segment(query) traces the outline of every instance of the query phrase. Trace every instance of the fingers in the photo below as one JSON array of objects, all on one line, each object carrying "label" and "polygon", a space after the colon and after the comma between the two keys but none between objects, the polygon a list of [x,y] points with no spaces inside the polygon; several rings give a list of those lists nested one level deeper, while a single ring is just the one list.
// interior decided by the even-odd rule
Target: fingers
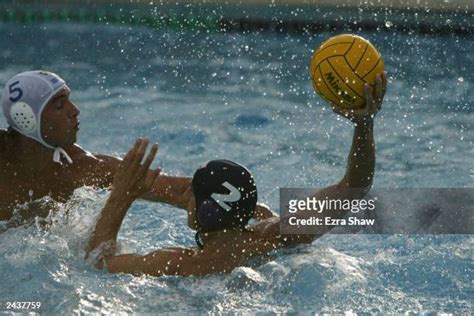
[{"label": "fingers", "polygon": [[378,74],[376,77],[375,88],[375,99],[377,103],[380,103],[382,101],[383,95],[383,84],[382,80],[381,75]]},{"label": "fingers", "polygon": [[331,105],[333,112],[334,112],[340,115],[344,115],[344,111],[343,113],[342,109],[335,105],[331,104]]},{"label": "fingers", "polygon": [[123,161],[125,162],[129,162],[129,161],[133,160],[136,151],[140,144],[142,140],[141,138],[138,138],[135,143],[134,145],[127,153],[124,157]]},{"label": "fingers", "polygon": [[382,79],[379,74],[378,73],[375,77],[375,82],[374,101],[373,113],[377,113],[382,105],[383,91],[382,83]]},{"label": "fingers", "polygon": [[385,95],[387,84],[387,73],[384,71],[382,74],[382,83],[383,91],[383,95]]},{"label": "fingers", "polygon": [[118,188],[124,192],[135,197],[137,197],[150,190],[153,186],[153,185],[161,171],[159,168],[155,170],[149,170],[152,163],[155,158],[158,151],[158,145],[154,144],[143,163],[142,162],[148,147],[149,141],[148,139],[144,139],[138,138],[133,147],[126,155],[115,175],[114,182],[114,188]]},{"label": "fingers", "polygon": [[373,100],[372,88],[366,83],[364,86],[364,93],[366,100],[366,111],[367,109],[369,113],[374,113],[375,106]]},{"label": "fingers", "polygon": [[153,145],[147,157],[142,165],[142,161],[146,152],[149,143],[149,139],[145,138],[138,138],[134,145],[126,155],[124,158],[124,162],[126,162],[130,166],[129,170],[133,173],[137,171],[143,173],[150,168],[153,161],[156,156],[158,149],[158,145],[156,144]]},{"label": "fingers", "polygon": [[381,109],[382,101],[384,93],[383,82],[382,78],[380,74],[377,74],[376,78],[375,89],[375,100],[374,104],[375,108],[375,112],[374,113],[379,111]]},{"label": "fingers", "polygon": [[375,80],[376,92],[375,90],[376,95],[380,100],[381,101],[382,100],[386,90],[387,82],[387,73],[385,72],[383,72],[376,75]]},{"label": "fingers", "polygon": [[136,167],[140,166],[141,162],[142,161],[146,151],[147,147],[149,143],[149,139],[146,138],[141,141],[137,150],[136,149],[136,154],[133,160],[133,163],[135,167]]},{"label": "fingers", "polygon": [[143,167],[147,170],[149,169],[157,153],[158,149],[158,144],[154,143],[156,144],[153,144],[151,149],[144,163],[143,162]]},{"label": "fingers", "polygon": [[371,86],[370,88],[369,84],[365,83],[364,86],[364,95],[366,99],[366,104],[368,104],[372,103],[373,99]]},{"label": "fingers", "polygon": [[373,119],[375,115],[381,108],[382,102],[384,95],[387,81],[386,76],[386,72],[381,74],[377,74],[375,80],[375,84],[373,87],[368,84],[364,84],[363,93],[365,97],[365,103],[362,107],[346,109],[331,103],[332,108],[333,112],[338,114],[347,118],[353,122],[363,122],[369,119]]},{"label": "fingers", "polygon": [[144,162],[140,167],[140,168],[139,172],[141,177],[145,176],[146,173],[149,169],[155,157],[158,150],[158,145],[154,143],[147,157]]}]

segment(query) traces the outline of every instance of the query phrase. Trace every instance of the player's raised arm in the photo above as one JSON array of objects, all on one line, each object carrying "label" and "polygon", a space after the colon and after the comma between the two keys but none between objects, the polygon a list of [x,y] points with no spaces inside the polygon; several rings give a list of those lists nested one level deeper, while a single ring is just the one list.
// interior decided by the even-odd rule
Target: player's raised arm
[{"label": "player's raised arm", "polygon": [[[354,123],[354,131],[352,143],[348,157],[346,171],[344,176],[339,183],[324,189],[316,193],[314,196],[320,199],[361,199],[370,190],[375,172],[375,144],[373,132],[374,118],[377,113],[381,108],[386,86],[386,74],[378,74],[376,78],[375,91],[367,83],[364,88],[366,103],[364,107],[357,109],[344,110],[333,105],[333,111],[338,114],[348,119]],[[332,218],[342,218],[347,212],[339,209],[331,212]]]},{"label": "player's raised arm", "polygon": [[[333,111],[338,114],[348,119],[354,123],[354,131],[352,143],[348,157],[346,170],[342,179],[336,184],[325,188],[315,193],[313,197],[319,200],[346,200],[361,199],[370,190],[375,172],[375,145],[373,131],[374,118],[376,114],[381,108],[383,98],[386,86],[386,74],[378,74],[376,78],[375,90],[371,89],[367,84],[364,89],[366,99],[366,103],[364,107],[356,109],[342,109],[333,104]],[[309,242],[331,230],[334,226],[318,226],[316,231],[312,235],[298,234],[298,233],[286,235],[280,240],[285,246],[289,246]],[[308,218],[313,216],[326,217],[326,212],[317,213],[310,211],[299,211],[297,217],[304,218]],[[341,209],[339,210],[331,210],[331,219],[343,218],[348,211]],[[280,228],[275,224],[267,229],[275,235]],[[281,219],[281,225],[288,225],[288,217]]]},{"label": "player's raised arm", "polygon": [[373,130],[374,117],[381,108],[386,85],[386,78],[385,74],[380,74],[376,76],[375,91],[367,83],[364,88],[366,103],[364,107],[356,109],[344,110],[333,105],[334,112],[348,119],[354,123],[354,131],[352,143],[348,158],[346,171],[343,179],[339,182],[338,187],[343,188],[361,189],[364,194],[370,189],[375,171],[375,146]]},{"label": "player's raised arm", "polygon": [[158,150],[158,145],[154,144],[144,162],[142,163],[148,144],[148,139],[143,140],[139,139],[125,157],[118,168],[114,179],[112,191],[101,213],[98,221],[95,227],[87,249],[86,257],[103,243],[115,243],[117,235],[127,211],[134,200],[144,193],[149,191],[156,179],[159,173],[159,169],[149,173],[150,166]]}]

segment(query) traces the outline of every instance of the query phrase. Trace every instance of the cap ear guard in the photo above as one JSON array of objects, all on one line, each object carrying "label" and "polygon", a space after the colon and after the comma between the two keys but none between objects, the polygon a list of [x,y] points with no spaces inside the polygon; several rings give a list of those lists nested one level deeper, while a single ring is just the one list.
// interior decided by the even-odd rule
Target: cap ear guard
[{"label": "cap ear guard", "polygon": [[209,198],[202,201],[200,205],[197,207],[196,211],[198,224],[203,232],[208,232],[222,229],[223,223],[223,217],[226,211],[221,208],[218,203],[216,203],[213,199]]},{"label": "cap ear guard", "polygon": [[253,211],[251,212],[246,211],[237,207],[233,212],[229,212],[221,207],[217,202],[212,199],[205,199],[196,209],[196,215],[198,224],[201,232],[209,232],[240,227],[243,228],[247,225],[248,221],[253,215]]},{"label": "cap ear guard", "polygon": [[18,102],[11,106],[10,113],[11,119],[16,125],[19,129],[25,133],[30,133],[34,132],[37,126],[37,123],[35,115],[31,107],[27,103],[23,102]]}]

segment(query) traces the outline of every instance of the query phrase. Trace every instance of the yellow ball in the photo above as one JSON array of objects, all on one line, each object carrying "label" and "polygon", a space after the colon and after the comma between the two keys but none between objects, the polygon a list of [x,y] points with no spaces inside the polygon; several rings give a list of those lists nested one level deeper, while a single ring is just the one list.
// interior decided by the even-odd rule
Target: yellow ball
[{"label": "yellow ball", "polygon": [[341,34],[333,37],[322,43],[320,47],[315,52],[311,60],[310,71],[313,86],[316,92],[324,99],[343,108],[351,109],[361,107],[365,104],[364,87],[365,82],[374,87],[376,74],[384,72],[384,62],[377,48],[367,40],[359,36],[348,34]]}]

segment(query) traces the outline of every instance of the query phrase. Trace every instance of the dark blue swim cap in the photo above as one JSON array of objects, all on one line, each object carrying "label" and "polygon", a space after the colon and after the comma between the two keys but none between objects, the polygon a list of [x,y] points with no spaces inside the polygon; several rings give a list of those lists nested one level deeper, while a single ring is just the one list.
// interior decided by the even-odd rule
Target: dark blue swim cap
[{"label": "dark blue swim cap", "polygon": [[254,215],[257,199],[257,190],[254,179],[251,174],[244,166],[228,160],[214,160],[209,162],[195,172],[192,182],[192,187],[196,202],[196,210],[198,223],[202,232],[208,232],[239,227],[243,228]]}]

